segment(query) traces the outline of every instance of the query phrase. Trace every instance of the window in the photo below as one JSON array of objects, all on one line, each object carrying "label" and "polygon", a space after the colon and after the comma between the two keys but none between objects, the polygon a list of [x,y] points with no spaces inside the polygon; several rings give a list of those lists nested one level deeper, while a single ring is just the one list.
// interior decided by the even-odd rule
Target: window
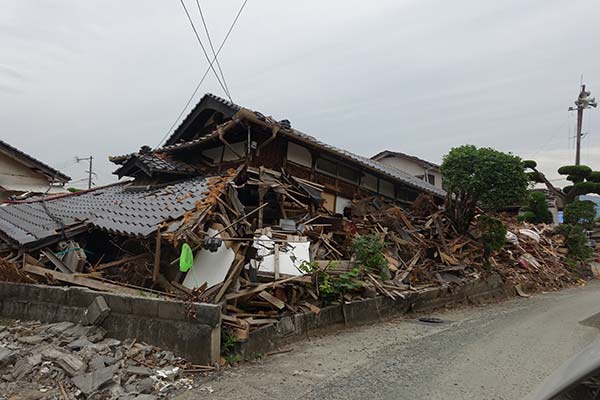
[{"label": "window", "polygon": [[435,185],[435,176],[432,174],[427,174],[427,179],[428,183],[432,184],[430,185]]},{"label": "window", "polygon": [[435,185],[435,176],[432,174],[427,174],[427,179],[425,179],[425,175],[416,175],[417,178],[421,179],[426,181],[432,185]]},{"label": "window", "polygon": [[360,174],[358,170],[354,169],[349,166],[345,164],[339,163],[333,160],[324,158],[318,158],[316,162],[316,169],[320,172],[324,173],[355,184],[359,183]]},{"label": "window", "polygon": [[312,158],[311,154],[308,149],[292,142],[288,142],[287,147],[287,160],[306,167],[311,168],[312,166]]},{"label": "window", "polygon": [[377,177],[373,175],[366,173],[361,177],[361,179],[360,183],[361,187],[374,191],[377,191]]},{"label": "window", "polygon": [[322,172],[323,172],[336,176],[337,174],[337,166],[335,162],[327,159],[322,158],[318,158],[316,164],[316,169]]},{"label": "window", "polygon": [[394,183],[381,179],[379,181],[379,193],[385,196],[393,198],[395,197]]},{"label": "window", "polygon": [[358,171],[348,167],[348,166],[341,164],[339,165],[338,166],[338,177],[345,180],[358,184],[359,180],[359,173]]}]

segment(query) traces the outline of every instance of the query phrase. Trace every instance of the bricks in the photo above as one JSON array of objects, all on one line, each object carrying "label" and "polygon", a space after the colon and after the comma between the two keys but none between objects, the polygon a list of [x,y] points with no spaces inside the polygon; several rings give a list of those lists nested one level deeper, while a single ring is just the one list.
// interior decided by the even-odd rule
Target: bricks
[{"label": "bricks", "polygon": [[111,310],[108,306],[103,296],[97,296],[93,301],[87,308],[84,313],[84,324],[89,325],[100,325],[108,315]]}]

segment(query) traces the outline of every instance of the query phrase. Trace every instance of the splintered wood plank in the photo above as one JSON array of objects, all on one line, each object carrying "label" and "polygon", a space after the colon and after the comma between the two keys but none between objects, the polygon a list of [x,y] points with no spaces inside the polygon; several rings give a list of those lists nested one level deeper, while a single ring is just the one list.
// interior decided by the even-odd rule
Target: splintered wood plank
[{"label": "splintered wood plank", "polygon": [[272,288],[278,285],[296,280],[301,280],[303,276],[295,276],[292,277],[259,285],[253,288],[249,289],[241,290],[237,292],[233,293],[229,293],[224,296],[225,300],[229,300],[245,296],[254,294],[259,293],[265,290],[265,289]]},{"label": "splintered wood plank", "polygon": [[276,297],[265,291],[263,291],[258,294],[259,297],[268,302],[274,306],[279,309],[281,309],[285,308],[285,302],[284,302]]},{"label": "splintered wood plank", "polygon": [[70,283],[75,285],[82,286],[102,291],[139,296],[142,291],[110,283],[95,280],[76,274],[68,274],[32,265],[26,264],[23,268],[24,271],[40,276],[49,276],[56,280],[63,282]]},{"label": "splintered wood plank", "polygon": [[156,245],[153,270],[153,275],[152,280],[154,284],[158,281],[160,272],[160,268],[161,248],[161,238],[160,227],[159,227],[156,233]]}]

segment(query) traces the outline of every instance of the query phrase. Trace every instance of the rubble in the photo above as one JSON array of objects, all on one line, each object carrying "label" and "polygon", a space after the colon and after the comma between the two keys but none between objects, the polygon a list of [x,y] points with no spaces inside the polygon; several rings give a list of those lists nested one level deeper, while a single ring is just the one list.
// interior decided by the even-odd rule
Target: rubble
[{"label": "rubble", "polygon": [[[462,235],[454,229],[444,209],[444,190],[399,170],[334,147],[292,128],[289,121],[278,121],[208,94],[162,149],[143,148],[137,153],[110,159],[121,167],[115,173],[135,179],[68,195],[32,198],[0,208],[0,243],[0,281],[80,286],[103,292],[189,302],[187,318],[194,319],[193,302],[206,302],[221,305],[224,343],[231,337],[240,342],[248,339],[251,332],[278,321],[284,315],[307,312],[318,314],[323,307],[382,296],[398,301],[410,293],[434,287],[458,285],[498,273],[522,295],[531,290],[556,289],[579,282],[580,275],[567,265],[562,236],[554,235],[552,226],[520,223],[508,216],[498,215],[508,227],[507,243],[485,263],[483,247],[476,229]],[[70,378],[80,375],[79,358],[88,376],[76,379],[81,390],[138,390],[144,394],[169,391],[180,382],[183,366],[173,355],[140,343],[107,341],[102,327],[111,311],[100,295],[87,309],[84,325],[55,324],[39,329],[24,329],[18,342],[11,330],[0,332],[0,338],[22,346],[38,346],[44,360],[33,368],[39,376],[64,375],[67,388],[74,388]],[[115,384],[106,381],[107,368],[117,365]],[[129,367],[150,368],[153,375],[128,373]],[[50,346],[58,336],[67,338],[59,349]],[[14,362],[8,355],[0,355],[0,362]]]},{"label": "rubble", "polygon": [[[324,209],[320,196],[323,187],[313,182],[263,168],[255,169],[249,167],[225,173],[228,178],[215,179],[210,193],[196,209],[187,213],[182,223],[162,230],[155,241],[112,240],[117,255],[105,260],[101,257],[92,265],[93,257],[87,257],[82,272],[73,274],[50,270],[59,267],[47,249],[37,259],[32,255],[24,256],[22,269],[4,261],[2,270],[20,280],[79,285],[107,292],[144,294],[153,297],[166,297],[192,302],[210,302],[222,305],[223,326],[239,340],[245,340],[251,331],[274,322],[283,315],[302,312],[319,312],[320,308],[334,302],[360,300],[380,295],[395,299],[405,298],[404,293],[441,285],[455,285],[496,273],[519,287],[519,291],[556,289],[578,282],[579,276],[567,267],[562,238],[553,234],[552,226],[527,224],[499,215],[508,227],[506,246],[491,257],[491,269],[485,266],[482,246],[475,231],[460,235],[446,217],[442,204],[429,195],[421,195],[410,208],[379,196],[358,197],[348,204],[342,215]],[[373,236],[384,244],[381,251],[387,265],[381,270],[370,269],[357,259],[353,245],[354,239]],[[100,295],[87,309],[86,324],[99,325],[111,310]],[[50,326],[47,332],[56,333],[72,328],[68,323]],[[44,342],[44,337],[33,335],[18,339],[32,344]],[[90,348],[84,340],[68,344],[72,350]],[[101,331],[95,328],[86,340],[99,343]],[[340,281],[346,286],[330,294],[328,285]],[[174,249],[188,248],[181,261]],[[255,205],[246,207],[242,200]],[[137,351],[136,345],[127,354]],[[98,362],[93,369],[102,369]]]},{"label": "rubble", "polygon": [[[121,341],[110,338],[100,338],[96,331],[103,329],[98,327],[85,327],[71,323],[45,324],[38,322],[13,321],[10,325],[0,326],[0,330],[9,334],[0,340],[0,399],[7,399],[19,395],[23,398],[68,399],[84,398],[103,399],[154,399],[173,395],[190,387],[190,373],[185,371],[196,369],[195,374],[199,374],[198,367],[170,353],[149,345],[131,340]],[[23,337],[43,336],[44,342],[18,340]]]}]

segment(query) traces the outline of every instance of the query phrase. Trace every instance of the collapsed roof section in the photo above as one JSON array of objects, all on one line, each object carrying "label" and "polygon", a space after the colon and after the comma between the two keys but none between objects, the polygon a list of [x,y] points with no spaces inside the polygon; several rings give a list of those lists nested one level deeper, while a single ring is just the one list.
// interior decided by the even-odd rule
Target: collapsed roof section
[{"label": "collapsed roof section", "polygon": [[[345,161],[356,167],[368,172],[384,176],[399,184],[406,185],[420,192],[425,192],[438,197],[446,196],[444,190],[391,166],[379,162],[350,152],[325,143],[307,134],[292,128],[288,120],[277,121],[258,112],[247,109],[212,94],[206,94],[167,140],[165,146],[150,153],[162,157],[187,151],[203,149],[209,144],[217,140],[223,141],[224,134],[235,125],[242,125],[247,127],[251,124],[260,126],[273,133],[273,139],[276,136],[283,137]],[[121,174],[127,164],[140,157],[143,153],[134,153],[125,155],[110,157],[110,161],[124,166],[115,172]]]},{"label": "collapsed roof section", "polygon": [[173,229],[177,228],[188,213],[192,213],[211,205],[206,200],[217,183],[230,180],[228,175],[198,177],[164,185],[152,186],[137,186],[132,182],[121,183],[77,193],[4,205],[0,207],[0,236],[9,243],[29,248],[42,246],[57,240],[64,236],[73,236],[92,227],[111,233],[127,236],[146,238],[156,231],[161,225],[172,223]]},{"label": "collapsed roof section", "polygon": [[199,174],[199,170],[192,165],[178,161],[166,153],[154,153],[148,152],[143,149],[140,153],[135,154],[129,157],[114,173],[120,178],[124,176],[131,176],[140,173],[145,176],[150,178],[161,174],[172,175],[186,175],[190,176]]}]

